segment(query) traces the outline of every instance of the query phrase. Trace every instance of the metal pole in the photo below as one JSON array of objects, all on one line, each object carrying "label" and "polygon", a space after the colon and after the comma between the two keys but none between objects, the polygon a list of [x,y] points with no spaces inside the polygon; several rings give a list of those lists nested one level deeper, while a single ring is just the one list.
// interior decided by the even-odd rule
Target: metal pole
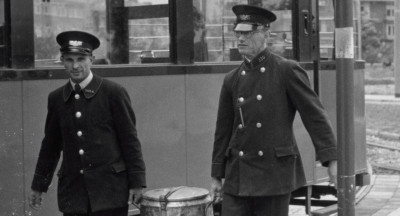
[{"label": "metal pole", "polygon": [[360,0],[355,0],[355,6],[357,25],[356,32],[357,30],[357,37],[357,54],[358,60],[362,60],[362,35],[361,28],[362,30],[361,13],[361,5]]},{"label": "metal pole", "polygon": [[354,158],[355,154],[354,135],[354,79],[353,75],[354,67],[354,45],[353,22],[353,1],[345,0],[336,0],[335,7],[335,54],[336,58],[337,104],[337,124],[338,146],[338,216],[355,216],[355,165]]},{"label": "metal pole", "polygon": [[395,7],[394,11],[395,13],[394,28],[395,32],[394,49],[394,66],[395,72],[394,70],[395,78],[395,97],[400,97],[400,46],[400,1],[398,0],[394,0]]}]

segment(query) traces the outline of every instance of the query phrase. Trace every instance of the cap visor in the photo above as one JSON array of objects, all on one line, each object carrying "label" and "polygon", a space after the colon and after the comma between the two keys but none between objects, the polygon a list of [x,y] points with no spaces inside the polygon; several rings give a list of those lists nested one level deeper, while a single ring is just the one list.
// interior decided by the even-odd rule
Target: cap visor
[{"label": "cap visor", "polygon": [[252,24],[241,23],[237,24],[234,30],[235,31],[251,31],[255,30],[253,28],[253,24]]},{"label": "cap visor", "polygon": [[88,49],[80,48],[72,48],[69,47],[61,49],[59,50],[63,53],[74,54],[91,55],[92,52]]}]

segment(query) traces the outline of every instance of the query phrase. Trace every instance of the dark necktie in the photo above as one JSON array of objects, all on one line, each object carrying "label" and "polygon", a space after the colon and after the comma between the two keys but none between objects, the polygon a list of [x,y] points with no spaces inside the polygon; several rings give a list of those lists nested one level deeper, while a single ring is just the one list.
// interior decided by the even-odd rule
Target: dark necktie
[{"label": "dark necktie", "polygon": [[75,91],[76,93],[80,93],[81,92],[81,88],[79,84],[75,84]]}]

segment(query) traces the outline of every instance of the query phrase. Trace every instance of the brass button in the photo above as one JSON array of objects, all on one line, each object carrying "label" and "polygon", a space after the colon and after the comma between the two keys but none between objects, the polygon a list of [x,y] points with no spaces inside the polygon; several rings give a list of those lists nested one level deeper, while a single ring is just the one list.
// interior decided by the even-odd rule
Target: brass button
[{"label": "brass button", "polygon": [[244,99],[245,98],[242,97],[238,98],[238,101],[241,103],[245,102],[244,101]]},{"label": "brass button", "polygon": [[80,118],[82,115],[82,113],[78,111],[79,112],[76,112],[75,116],[77,117],[75,118]]},{"label": "brass button", "polygon": [[84,172],[83,168],[82,170],[81,168],[80,173],[83,174]]},{"label": "brass button", "polygon": [[79,137],[83,135],[82,131],[78,131],[77,133],[77,137],[78,135]]},{"label": "brass button", "polygon": [[242,76],[246,75],[246,71],[244,69],[241,73]]},{"label": "brass button", "polygon": [[262,98],[262,94],[261,96],[260,94],[256,96],[257,100],[261,100]]},{"label": "brass button", "polygon": [[262,124],[258,122],[256,125],[257,128],[261,128],[262,126]]},{"label": "brass button", "polygon": [[75,94],[75,96],[74,96],[76,100],[80,99],[80,95],[79,94]]},{"label": "brass button", "polygon": [[266,67],[261,67],[260,70],[261,73],[264,73],[266,69],[264,68]]},{"label": "brass button", "polygon": [[243,127],[242,123],[241,125],[240,123],[238,126],[239,129],[242,129]]},{"label": "brass button", "polygon": [[240,150],[239,155],[241,158],[244,154],[244,152],[242,151],[241,152]]},{"label": "brass button", "polygon": [[79,152],[80,155],[83,155],[84,154],[84,150],[82,149],[80,149]]},{"label": "brass button", "polygon": [[258,151],[258,155],[261,156],[263,156],[263,151]]}]

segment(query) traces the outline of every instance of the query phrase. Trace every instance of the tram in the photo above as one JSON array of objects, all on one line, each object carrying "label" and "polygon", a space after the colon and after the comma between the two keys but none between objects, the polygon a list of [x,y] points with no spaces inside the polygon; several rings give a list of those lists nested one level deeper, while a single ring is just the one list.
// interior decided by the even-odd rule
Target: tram
[{"label": "tram", "polygon": [[[271,37],[267,45],[271,50],[287,58],[297,60],[307,71],[313,86],[326,109],[334,129],[337,125],[336,78],[334,52],[334,0],[32,0],[0,0],[0,134],[0,197],[0,215],[33,215],[50,216],[59,215],[56,196],[57,180],[56,174],[39,213],[30,209],[26,200],[30,192],[30,186],[43,135],[46,114],[47,98],[49,92],[64,84],[68,77],[59,61],[59,50],[54,38],[58,33],[68,30],[83,30],[98,36],[102,45],[94,53],[97,59],[92,68],[93,72],[123,85],[130,95],[137,119],[137,127],[147,169],[148,189],[186,185],[209,189],[212,149],[219,94],[224,75],[241,63],[242,57],[238,54],[232,28],[235,18],[231,9],[234,4],[248,4],[262,6],[274,11],[278,18],[271,26]],[[334,194],[334,189],[324,184],[329,180],[326,169],[316,162],[311,140],[300,119],[297,115],[294,127],[306,174],[307,184],[293,193],[292,204],[303,204],[307,213],[312,205],[326,205],[317,198],[323,194]],[[366,156],[366,132],[364,94],[364,62],[357,59],[354,66],[354,122],[356,183],[358,187],[369,183]],[[355,10],[354,27],[355,58],[360,60],[359,13]]]}]

